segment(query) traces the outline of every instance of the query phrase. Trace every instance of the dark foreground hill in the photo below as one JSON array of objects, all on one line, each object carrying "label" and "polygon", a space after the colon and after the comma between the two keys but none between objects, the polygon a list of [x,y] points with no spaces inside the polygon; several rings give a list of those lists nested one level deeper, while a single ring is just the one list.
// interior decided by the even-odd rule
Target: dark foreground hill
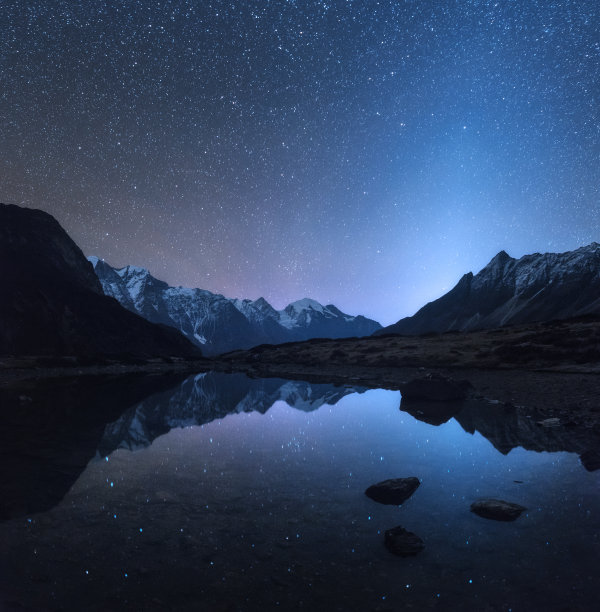
[{"label": "dark foreground hill", "polygon": [[600,315],[600,244],[594,243],[576,250],[563,253],[530,254],[515,260],[502,250],[476,275],[466,273],[452,290],[438,299],[425,305],[413,316],[404,318],[392,325],[377,331],[373,335],[394,334],[415,335],[434,332],[467,331],[496,328],[501,326],[571,318],[586,315]]},{"label": "dark foreground hill", "polygon": [[92,267],[78,247],[53,217],[42,211],[0,204],[0,355],[36,355],[97,357],[106,356],[143,358],[159,356],[199,357],[201,352],[173,328],[153,324],[123,308],[115,299],[105,296]]}]

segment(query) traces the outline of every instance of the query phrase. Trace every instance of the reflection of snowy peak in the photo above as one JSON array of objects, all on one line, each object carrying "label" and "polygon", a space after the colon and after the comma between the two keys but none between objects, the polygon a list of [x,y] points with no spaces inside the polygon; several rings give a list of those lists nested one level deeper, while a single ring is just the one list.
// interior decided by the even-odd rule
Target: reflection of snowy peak
[{"label": "reflection of snowy peak", "polygon": [[324,306],[308,298],[291,303],[284,310],[276,311],[263,297],[256,300],[229,299],[205,290],[169,286],[164,282],[156,279],[146,269],[133,266],[116,269],[95,257],[89,257],[106,294],[116,299],[126,308],[156,323],[162,323],[176,328],[192,341],[203,348],[205,354],[216,354],[239,348],[247,348],[264,343],[278,343],[310,339],[316,337],[329,337],[334,338],[369,335],[381,327],[378,323],[362,316],[348,316],[332,305]]},{"label": "reflection of snowy peak", "polygon": [[108,454],[117,448],[135,449],[147,446],[156,438],[174,428],[204,424],[231,414],[257,411],[263,414],[277,401],[284,401],[290,406],[306,412],[315,410],[325,404],[333,405],[346,395],[356,392],[363,392],[364,388],[338,387],[327,384],[316,384],[278,379],[251,379],[243,374],[225,374],[210,372],[189,377],[176,388],[150,396],[126,412],[116,421],[107,426],[99,449],[100,455]]},{"label": "reflection of snowy peak", "polygon": [[502,250],[478,274],[466,273],[452,290],[440,298],[424,306],[414,315],[383,329],[379,333],[414,334],[455,330],[464,331],[496,327],[505,325],[566,318],[591,314],[600,315],[600,244],[593,243],[577,250],[561,253],[530,254],[515,260]]}]

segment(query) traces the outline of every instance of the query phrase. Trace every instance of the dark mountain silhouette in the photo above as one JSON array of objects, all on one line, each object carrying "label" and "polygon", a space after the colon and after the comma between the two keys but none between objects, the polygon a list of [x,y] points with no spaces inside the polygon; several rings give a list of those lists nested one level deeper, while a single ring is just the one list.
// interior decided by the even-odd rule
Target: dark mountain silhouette
[{"label": "dark mountain silhouette", "polygon": [[564,319],[586,315],[600,315],[600,244],[593,243],[576,250],[563,253],[531,254],[515,260],[502,250],[476,275],[469,273],[464,275],[453,289],[440,298],[427,304],[414,315],[375,332],[374,336],[391,333],[413,335],[433,332],[464,331],[500,327],[505,325]]},{"label": "dark mountain silhouette", "polygon": [[192,357],[200,355],[200,351],[178,332],[169,327],[155,325],[123,308],[116,300],[105,295],[92,267],[78,247],[52,216],[42,211],[0,204],[0,343],[0,355],[105,356],[131,356],[135,357],[168,356]]}]

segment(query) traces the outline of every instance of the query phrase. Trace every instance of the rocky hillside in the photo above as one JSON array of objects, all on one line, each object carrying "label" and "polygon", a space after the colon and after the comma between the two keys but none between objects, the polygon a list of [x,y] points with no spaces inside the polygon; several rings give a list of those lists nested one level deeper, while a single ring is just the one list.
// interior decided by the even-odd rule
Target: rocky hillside
[{"label": "rocky hillside", "polygon": [[600,244],[593,243],[576,250],[563,253],[530,254],[515,260],[502,250],[478,274],[466,273],[452,290],[440,298],[424,306],[413,316],[402,319],[395,324],[376,331],[375,335],[391,333],[415,335],[431,332],[466,331],[499,327],[507,325],[564,319],[586,315],[600,315]]}]

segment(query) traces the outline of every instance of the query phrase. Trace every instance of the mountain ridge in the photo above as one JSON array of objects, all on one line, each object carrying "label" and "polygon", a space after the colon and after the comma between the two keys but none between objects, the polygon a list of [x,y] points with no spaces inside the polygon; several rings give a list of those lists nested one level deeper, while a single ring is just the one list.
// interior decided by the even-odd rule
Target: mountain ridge
[{"label": "mountain ridge", "polygon": [[425,305],[411,317],[406,317],[391,325],[376,331],[374,335],[393,333],[411,335],[452,331],[471,331],[508,325],[570,318],[587,315],[600,315],[600,243],[592,243],[574,250],[561,253],[532,253],[516,259],[501,251],[481,270],[475,275],[471,272],[465,274],[451,290],[439,298]]},{"label": "mountain ridge", "polygon": [[114,268],[98,257],[92,256],[87,258],[92,264],[105,293],[115,298],[126,308],[144,317],[151,322],[160,323],[176,328],[191,341],[202,348],[205,354],[214,355],[232,350],[248,348],[261,344],[278,344],[286,342],[306,340],[317,337],[337,338],[369,335],[381,327],[379,323],[360,315],[354,316],[344,313],[332,304],[324,306],[315,300],[304,298],[291,303],[281,310],[276,310],[263,296],[255,300],[230,298],[200,288],[173,287],[153,276],[147,269],[134,266]]}]

